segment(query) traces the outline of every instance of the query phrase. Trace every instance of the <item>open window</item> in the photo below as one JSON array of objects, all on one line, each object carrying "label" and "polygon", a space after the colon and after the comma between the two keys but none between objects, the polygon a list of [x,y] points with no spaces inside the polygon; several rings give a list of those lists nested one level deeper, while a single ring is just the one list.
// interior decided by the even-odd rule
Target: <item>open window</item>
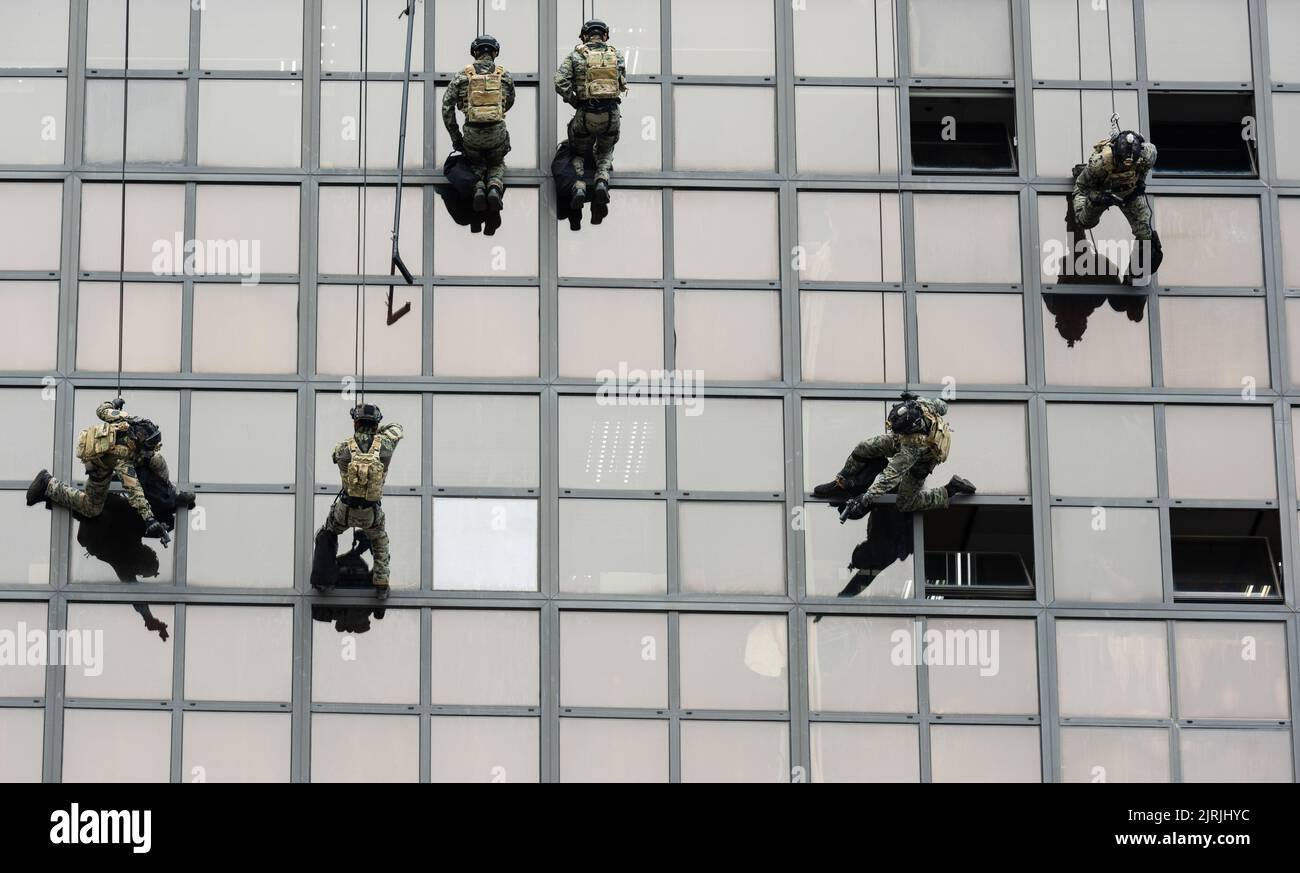
[{"label": "open window", "polygon": [[1228,509],[1174,508],[1170,511],[1170,523],[1173,579],[1176,598],[1180,600],[1235,600],[1239,599],[1281,601],[1282,556],[1279,512],[1271,509]]},{"label": "open window", "polygon": [[974,90],[912,89],[910,93],[910,125],[914,171],[944,173],[969,172],[1016,174],[1017,170],[1014,91],[1000,89]]},{"label": "open window", "polygon": [[994,598],[1028,599],[1034,596],[1034,554],[1032,509],[1026,506],[975,506],[950,507],[947,511],[923,514],[927,599]]},{"label": "open window", "polygon": [[1258,154],[1254,132],[1256,119],[1253,95],[1247,92],[1151,92],[1149,96],[1150,140],[1159,150],[1157,167],[1153,170],[1156,176],[1202,176],[1255,178],[1259,176]]}]

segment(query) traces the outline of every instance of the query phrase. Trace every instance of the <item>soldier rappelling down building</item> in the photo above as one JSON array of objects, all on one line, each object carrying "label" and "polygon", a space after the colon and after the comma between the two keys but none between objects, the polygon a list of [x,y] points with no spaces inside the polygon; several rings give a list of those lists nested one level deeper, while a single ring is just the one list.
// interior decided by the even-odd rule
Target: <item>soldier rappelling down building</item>
[{"label": "soldier rappelling down building", "polygon": [[[463,154],[478,177],[473,200],[474,212],[499,212],[503,207],[505,158],[512,148],[505,118],[515,101],[515,87],[511,77],[504,67],[495,63],[501,49],[496,39],[482,34],[471,43],[470,53],[474,60],[453,78],[445,93],[442,106],[443,119],[454,149]],[[457,122],[457,108],[466,117],[463,134]]]},{"label": "soldier rappelling down building", "polygon": [[[136,470],[146,470],[170,490],[168,466],[161,452],[162,440],[161,431],[152,421],[123,414],[124,400],[119,398],[99,404],[96,413],[102,423],[84,429],[77,440],[76,455],[85,465],[87,484],[84,492],[53,477],[43,469],[29,486],[26,497],[28,507],[43,501],[66,508],[86,519],[95,519],[103,512],[113,478],[122,482],[129,503],[144,523],[143,536],[161,540],[164,546],[170,542],[167,526],[157,519]],[[190,506],[193,502],[192,495],[184,495]]]},{"label": "soldier rappelling down building", "polygon": [[1134,131],[1122,131],[1096,144],[1087,163],[1074,166],[1075,185],[1072,200],[1072,215],[1079,233],[1097,226],[1106,210],[1115,205],[1123,212],[1139,245],[1129,269],[1130,277],[1146,279],[1155,273],[1163,258],[1159,237],[1153,227],[1151,210],[1146,197],[1145,183],[1147,175],[1157,163],[1157,148]]},{"label": "soldier rappelling down building", "polygon": [[595,185],[590,197],[592,204],[603,205],[609,203],[609,185],[615,148],[620,138],[621,122],[621,95],[627,92],[626,66],[623,54],[608,42],[610,31],[605,21],[593,19],[583,25],[580,35],[581,42],[562,62],[555,76],[555,88],[560,97],[577,111],[568,126],[568,142],[570,161],[577,178],[571,197],[570,208],[579,211],[588,198],[586,178],[587,158],[589,152],[595,163]]},{"label": "soldier rappelling down building", "polygon": [[369,541],[373,557],[373,584],[379,599],[385,599],[389,594],[390,562],[389,544],[381,502],[387,474],[397,445],[404,436],[404,429],[398,424],[389,424],[381,429],[382,413],[376,405],[366,404],[355,407],[350,413],[355,425],[353,437],[336,445],[331,458],[339,469],[344,487],[317,536],[318,551],[322,540],[332,540],[333,546],[328,549],[331,563],[337,546],[337,536],[350,528],[360,530]]}]

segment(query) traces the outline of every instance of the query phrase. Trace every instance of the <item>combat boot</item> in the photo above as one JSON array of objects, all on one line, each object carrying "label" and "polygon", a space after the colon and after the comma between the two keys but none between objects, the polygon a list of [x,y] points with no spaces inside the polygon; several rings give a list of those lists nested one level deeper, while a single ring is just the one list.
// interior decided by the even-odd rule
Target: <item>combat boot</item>
[{"label": "combat boot", "polygon": [[29,507],[46,500],[46,494],[52,475],[46,470],[42,470],[37,475],[29,486],[26,493],[26,503]]},{"label": "combat boot", "polygon": [[571,210],[578,211],[582,210],[587,200],[586,184],[580,181],[575,184],[570,203]]},{"label": "combat boot", "polygon": [[592,198],[594,204],[604,205],[610,203],[610,197],[608,180],[602,178],[597,180]]},{"label": "combat boot", "polygon": [[487,209],[493,212],[500,212],[503,207],[503,193],[501,187],[494,184],[489,186],[487,192]]},{"label": "combat boot", "polygon": [[960,495],[971,495],[975,494],[977,489],[970,481],[958,476],[953,476],[945,487],[947,494],[950,499],[955,496]]},{"label": "combat boot", "polygon": [[477,213],[482,213],[487,211],[488,203],[488,199],[486,187],[481,181],[476,186],[473,198],[473,210]]}]

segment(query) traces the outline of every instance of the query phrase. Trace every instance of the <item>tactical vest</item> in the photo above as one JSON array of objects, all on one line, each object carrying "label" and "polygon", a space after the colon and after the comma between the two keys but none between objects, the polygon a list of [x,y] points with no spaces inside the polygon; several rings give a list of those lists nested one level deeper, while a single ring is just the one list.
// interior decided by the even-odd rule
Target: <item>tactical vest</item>
[{"label": "tactical vest", "polygon": [[76,456],[81,461],[88,462],[114,455],[126,457],[129,453],[126,447],[118,444],[119,435],[129,430],[131,423],[124,421],[108,422],[90,426],[81,431],[77,441]]},{"label": "tactical vest", "polygon": [[377,434],[372,439],[369,452],[362,452],[355,437],[349,440],[350,459],[343,477],[343,484],[349,497],[375,502],[381,501],[387,470],[380,457],[383,442]]},{"label": "tactical vest", "polygon": [[1104,139],[1095,145],[1094,150],[1101,154],[1103,165],[1107,173],[1107,188],[1114,190],[1130,190],[1136,187],[1145,175],[1144,164],[1141,153],[1135,160],[1131,168],[1125,169],[1118,168],[1109,139]]},{"label": "tactical vest", "polygon": [[499,65],[494,65],[493,71],[488,73],[479,73],[472,63],[463,70],[468,79],[469,87],[465,114],[468,123],[483,123],[502,122],[505,117],[505,93],[503,89],[503,76],[505,68]]},{"label": "tactical vest", "polygon": [[579,98],[585,100],[602,100],[618,98],[620,94],[619,69],[617,50],[610,46],[594,50],[589,46],[584,44],[578,46],[576,50],[584,59],[586,66],[586,73],[578,94]]},{"label": "tactical vest", "polygon": [[948,458],[951,446],[951,429],[946,419],[933,412],[929,407],[921,405],[922,413],[929,426],[926,436],[927,446],[936,459],[936,463],[944,463]]}]

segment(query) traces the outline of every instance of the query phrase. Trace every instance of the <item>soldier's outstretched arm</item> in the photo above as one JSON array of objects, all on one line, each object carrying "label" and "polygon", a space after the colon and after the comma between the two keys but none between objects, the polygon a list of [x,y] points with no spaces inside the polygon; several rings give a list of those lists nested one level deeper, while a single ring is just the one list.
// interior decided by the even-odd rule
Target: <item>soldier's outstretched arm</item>
[{"label": "soldier's outstretched arm", "polygon": [[1077,178],[1075,182],[1075,191],[1076,195],[1080,193],[1090,195],[1097,193],[1101,190],[1105,179],[1104,161],[1100,153],[1094,153],[1087,162],[1084,169]]},{"label": "soldier's outstretched arm", "polygon": [[928,407],[936,414],[942,416],[946,416],[949,409],[947,402],[941,398],[921,398],[919,402]]},{"label": "soldier's outstretched arm", "polygon": [[118,460],[114,467],[114,473],[122,484],[130,505],[141,517],[147,523],[153,521],[153,512],[133,467],[123,460]]},{"label": "soldier's outstretched arm", "polygon": [[385,426],[381,429],[380,433],[395,443],[401,441],[404,437],[405,433],[402,425],[396,423],[392,423]]},{"label": "soldier's outstretched arm", "polygon": [[126,420],[131,417],[122,410],[123,403],[118,400],[111,400],[102,402],[96,409],[96,414],[99,419],[106,422],[114,422]]},{"label": "soldier's outstretched arm", "polygon": [[561,62],[554,79],[555,90],[565,103],[571,104],[573,99],[574,79],[574,65],[571,53]]}]

